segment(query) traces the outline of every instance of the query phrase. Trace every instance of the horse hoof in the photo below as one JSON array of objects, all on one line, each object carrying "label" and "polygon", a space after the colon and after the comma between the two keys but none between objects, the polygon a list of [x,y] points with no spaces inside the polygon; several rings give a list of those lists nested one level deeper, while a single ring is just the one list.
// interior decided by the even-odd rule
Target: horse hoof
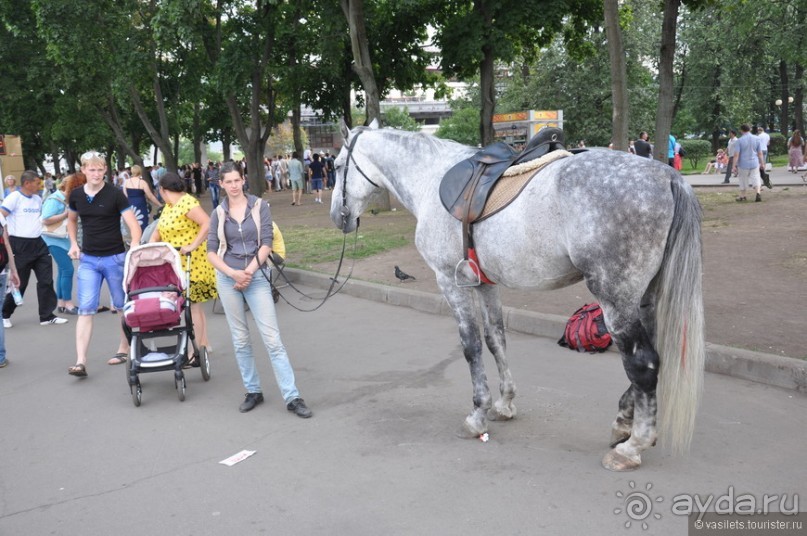
[{"label": "horse hoof", "polygon": [[516,406],[511,402],[507,404],[503,403],[500,399],[494,403],[494,407],[488,410],[487,414],[487,418],[492,421],[506,421],[515,418],[517,411]]},{"label": "horse hoof", "polygon": [[487,432],[487,427],[485,422],[479,422],[471,416],[468,416],[465,420],[460,428],[456,433],[457,437],[464,439],[475,439],[480,437],[483,433]]},{"label": "horse hoof", "polygon": [[616,472],[623,472],[632,471],[638,469],[641,464],[641,459],[635,461],[621,454],[614,449],[608,452],[602,459],[602,465],[605,469]]}]

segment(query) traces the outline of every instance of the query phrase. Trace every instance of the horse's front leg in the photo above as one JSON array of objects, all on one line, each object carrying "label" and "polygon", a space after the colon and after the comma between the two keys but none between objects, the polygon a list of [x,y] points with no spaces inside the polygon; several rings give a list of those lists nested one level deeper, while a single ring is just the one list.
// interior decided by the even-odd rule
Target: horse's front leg
[{"label": "horse's front leg", "polygon": [[[620,410],[612,431],[612,445],[616,443],[613,449],[606,454],[602,462],[605,468],[616,471],[628,471],[638,468],[641,463],[641,452],[654,445],[657,437],[656,426],[657,400],[656,395],[659,367],[659,358],[640,322],[636,321],[626,331],[613,334],[622,355],[623,364],[631,385],[620,401]],[[628,433],[627,426],[630,426],[629,437],[625,437]],[[630,409],[632,404],[632,420]]]},{"label": "horse's front leg", "polygon": [[485,340],[488,348],[493,355],[497,365],[500,381],[499,387],[500,397],[486,414],[489,420],[510,420],[516,416],[517,411],[513,400],[516,394],[516,388],[509,367],[506,355],[506,341],[502,307],[499,292],[497,286],[484,284],[476,288],[481,301],[481,310],[483,315]]},{"label": "horse's front leg", "polygon": [[476,438],[487,431],[486,411],[491,408],[491,398],[482,357],[482,345],[480,332],[477,322],[477,317],[471,289],[460,288],[455,285],[452,277],[444,276],[438,276],[438,282],[444,295],[452,309],[459,328],[460,339],[464,354],[470,370],[473,389],[473,410],[466,418],[460,431],[460,436],[468,438]]}]

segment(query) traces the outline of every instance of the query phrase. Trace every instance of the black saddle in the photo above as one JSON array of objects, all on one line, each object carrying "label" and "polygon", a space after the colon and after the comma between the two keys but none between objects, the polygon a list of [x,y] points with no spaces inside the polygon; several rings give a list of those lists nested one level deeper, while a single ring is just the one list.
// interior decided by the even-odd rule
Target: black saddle
[{"label": "black saddle", "polygon": [[511,166],[538,158],[554,150],[565,149],[563,131],[557,128],[544,128],[535,135],[521,152],[517,152],[505,143],[497,142],[482,149],[469,158],[456,164],[444,175],[439,188],[441,201],[446,209],[456,218],[466,225],[474,222],[480,217],[493,187],[505,171]]}]

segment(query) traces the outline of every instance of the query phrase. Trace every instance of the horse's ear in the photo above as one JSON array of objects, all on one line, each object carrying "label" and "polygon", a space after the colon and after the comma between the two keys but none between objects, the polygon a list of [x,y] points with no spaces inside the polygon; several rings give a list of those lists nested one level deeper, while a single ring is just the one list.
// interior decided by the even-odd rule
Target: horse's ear
[{"label": "horse's ear", "polygon": [[375,118],[374,118],[369,125],[369,128],[372,129],[379,129],[380,127],[380,125],[377,119]]},{"label": "horse's ear", "polygon": [[349,129],[346,124],[344,120],[344,118],[340,118],[340,132],[344,141],[346,142],[348,140],[350,133]]}]

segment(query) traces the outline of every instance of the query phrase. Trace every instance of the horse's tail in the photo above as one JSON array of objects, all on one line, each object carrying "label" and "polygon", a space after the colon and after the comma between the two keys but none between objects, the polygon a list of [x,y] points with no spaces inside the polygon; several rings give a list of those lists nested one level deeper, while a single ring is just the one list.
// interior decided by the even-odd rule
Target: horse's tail
[{"label": "horse's tail", "polygon": [[674,215],[667,242],[661,269],[657,277],[656,322],[656,348],[660,358],[660,376],[658,389],[659,403],[659,427],[663,440],[677,453],[686,452],[693,436],[696,415],[702,388],[705,359],[704,330],[704,316],[702,296],[702,267],[701,212],[700,205],[691,188],[678,176],[670,182],[674,201]]}]

